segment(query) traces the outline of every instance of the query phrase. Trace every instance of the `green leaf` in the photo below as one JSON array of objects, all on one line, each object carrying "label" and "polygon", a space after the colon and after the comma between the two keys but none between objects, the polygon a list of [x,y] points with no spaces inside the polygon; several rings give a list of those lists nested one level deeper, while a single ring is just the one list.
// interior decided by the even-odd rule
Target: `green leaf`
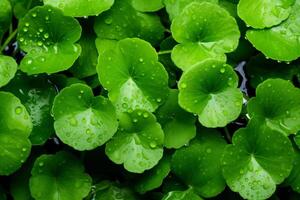
[{"label": "green leaf", "polygon": [[300,102],[297,100],[300,99],[300,90],[294,87],[292,83],[288,81],[280,79],[268,79],[259,85],[256,90],[256,96],[249,101],[248,106],[248,111],[251,118],[255,119],[260,120],[260,123],[270,128],[286,134],[286,135],[293,134],[300,130]]},{"label": "green leaf", "polygon": [[107,181],[103,181],[98,184],[95,185],[96,190],[95,194],[91,200],[118,200],[122,199],[127,200],[137,200],[134,193],[128,188],[120,186],[118,184]]},{"label": "green leaf", "polygon": [[253,122],[246,128],[239,129],[234,135],[232,141],[233,144],[226,147],[222,160],[222,165],[223,175],[228,185],[232,191],[237,192],[245,199],[267,199],[275,192],[276,184],[280,183],[289,175],[293,165],[294,153],[292,145],[287,137],[280,133],[263,126],[256,122]]},{"label": "green leaf", "polygon": [[43,5],[43,1],[41,0],[10,0],[11,3],[13,7],[14,15],[17,19],[20,19],[25,16],[25,15],[28,11],[36,6],[40,6]]},{"label": "green leaf", "polygon": [[207,127],[223,127],[238,117],[241,112],[242,107],[243,95],[241,91],[237,88],[238,84],[238,78],[232,67],[220,61],[212,60],[208,60],[198,64],[191,68],[183,74],[179,82],[179,105],[189,112],[195,113],[199,116],[199,120],[201,124]]},{"label": "green leaf", "polygon": [[9,0],[1,0],[0,3],[1,12],[0,13],[0,37],[7,31],[11,23],[12,17],[12,8],[11,4]]},{"label": "green leaf", "polygon": [[[275,60],[284,61],[291,61],[297,59],[300,55],[300,42],[299,44],[300,38],[300,11],[299,13],[300,5],[300,0],[297,0],[292,8],[289,18],[277,26],[273,27],[269,29],[257,30],[253,29],[248,31],[247,32],[246,36],[256,49],[260,51],[267,57],[271,58]],[[290,0],[286,1],[289,2]]]},{"label": "green leaf", "polygon": [[279,62],[269,59],[267,59],[261,54],[258,55],[251,58],[247,63],[245,67],[247,73],[250,77],[249,81],[252,87],[255,88],[261,83],[266,80],[270,78],[279,78],[288,80],[292,80],[294,76],[298,74],[299,72],[299,64],[297,63],[286,64],[286,63]]},{"label": "green leaf", "polygon": [[165,195],[163,199],[161,200],[202,200],[202,198],[197,195],[192,189],[189,189],[185,191],[172,191]]},{"label": "green leaf", "polygon": [[63,89],[55,98],[52,110],[55,121],[54,126],[57,136],[66,144],[80,151],[93,149],[102,145],[110,139],[114,135],[117,130],[118,124],[114,107],[107,99],[101,96],[94,97],[93,93],[91,88],[84,84],[74,84]]},{"label": "green leaf", "polygon": [[163,181],[168,175],[171,169],[170,168],[170,160],[168,155],[167,157],[163,157],[156,166],[152,169],[146,172],[141,176],[138,179],[135,185],[135,190],[142,194],[143,194],[154,189],[158,188],[162,185]]},{"label": "green leaf", "polygon": [[285,181],[286,184],[290,185],[293,189],[295,191],[299,193],[300,193],[300,154],[299,150],[297,150],[292,170],[290,174]]},{"label": "green leaf", "polygon": [[78,42],[82,49],[81,54],[74,64],[70,69],[71,73],[75,76],[79,78],[84,78],[96,74],[96,67],[97,63],[98,55],[95,43],[96,37],[95,33],[93,32],[92,27],[88,24],[83,24],[83,28],[84,30],[80,39]]},{"label": "green leaf", "polygon": [[184,8],[188,5],[193,2],[200,2],[198,3],[207,2],[218,4],[218,0],[164,0],[164,3],[166,7],[166,10],[169,16],[170,20],[172,20],[181,13]]},{"label": "green leaf", "polygon": [[211,58],[217,59],[225,61],[226,57],[224,53],[228,53],[234,51],[238,45],[240,34],[236,21],[226,10],[216,4],[205,2],[201,3],[193,2],[184,8],[184,9],[173,21],[171,27],[172,34],[175,40],[180,44],[175,47],[172,52],[172,59],[176,65],[184,71],[201,61]]},{"label": "green leaf", "polygon": [[130,0],[116,0],[115,3],[111,9],[96,18],[95,23],[94,29],[98,37],[102,39],[121,40],[121,39],[137,37],[148,41],[153,44],[157,44],[164,36],[164,28],[160,21],[159,17],[155,15],[140,12],[134,9],[131,4]]},{"label": "green leaf", "polygon": [[160,124],[162,125],[165,135],[164,145],[168,148],[179,148],[188,143],[192,139],[196,136],[195,116],[192,114],[187,112],[181,108],[178,104],[178,90],[172,89],[168,98],[164,104],[158,109],[156,115]]},{"label": "green leaf", "polygon": [[220,156],[223,152],[225,148],[227,143],[221,136],[218,132],[212,129],[201,129],[200,132],[199,137],[192,141],[190,145],[177,150],[176,151],[173,156],[171,164],[172,172],[184,182],[189,186],[193,187],[194,191],[201,196],[207,198],[215,196],[223,191],[225,187],[225,181],[222,176]]},{"label": "green leaf", "polygon": [[103,12],[110,9],[114,2],[114,0],[63,0],[43,0],[44,4],[59,8],[63,11],[65,15],[77,17],[90,16],[97,15],[97,16]]},{"label": "green leaf", "polygon": [[81,32],[81,28],[77,20],[71,17],[64,16],[60,10],[51,6],[38,6],[29,11],[20,21],[18,28],[19,29],[18,40],[21,48],[28,53],[22,60],[20,64],[20,69],[28,74],[53,73],[65,70],[71,67],[75,61],[79,56],[81,52],[81,47],[77,44],[73,44],[80,38]]},{"label": "green leaf", "polygon": [[238,14],[241,19],[244,20],[247,25],[252,27],[255,28],[260,29],[277,25],[288,18],[290,14],[292,9],[291,8],[295,2],[295,0],[278,0],[274,1],[270,0],[257,0],[253,2],[254,1],[248,0],[240,0],[238,4]]},{"label": "green leaf", "polygon": [[30,154],[31,144],[28,138],[32,129],[32,125],[30,117],[26,109],[21,103],[19,99],[12,94],[7,92],[0,92],[0,153],[1,151],[0,158],[0,175],[8,175],[16,171],[25,161]]},{"label": "green leaf", "polygon": [[[12,57],[8,56],[0,55],[0,87],[1,87],[7,84],[15,75],[18,66],[16,62]],[[0,29],[1,31],[1,26]],[[1,36],[1,32],[0,34]]]},{"label": "green leaf", "polygon": [[120,124],[119,130],[114,136],[106,145],[106,154],[114,163],[119,164],[124,164],[124,168],[130,172],[137,173],[142,173],[146,170],[153,168],[159,161],[163,155],[163,150],[164,134],[154,115],[148,112],[140,110],[136,110],[130,113],[122,113],[119,118]]},{"label": "green leaf", "polygon": [[126,112],[130,110],[143,109],[152,112],[165,101],[169,92],[168,85],[168,76],[162,64],[158,62],[158,57],[154,48],[147,42],[137,38],[120,40],[114,49],[105,51],[102,55],[100,53],[97,69],[100,81],[104,88],[108,90],[110,99],[116,107],[117,113]]},{"label": "green leaf", "polygon": [[143,12],[153,12],[159,10],[164,7],[163,3],[161,2],[164,0],[154,0],[150,1],[144,0],[131,0],[132,6],[137,10]]},{"label": "green leaf", "polygon": [[32,144],[36,145],[40,145],[46,142],[47,139],[54,133],[53,124],[53,119],[50,114],[51,107],[55,96],[57,92],[55,86],[51,83],[50,83],[48,78],[44,76],[28,76],[22,73],[17,73],[15,77],[4,89],[5,90],[11,92],[19,98],[26,108],[31,118],[33,124],[33,128],[29,138]]},{"label": "green leaf", "polygon": [[31,172],[30,185],[30,190],[32,195],[35,200],[71,200],[81,200],[88,195],[91,188],[92,181],[90,176],[84,172],[84,166],[79,162],[77,158],[66,152],[59,152],[54,155],[43,155],[38,158],[35,162]]}]

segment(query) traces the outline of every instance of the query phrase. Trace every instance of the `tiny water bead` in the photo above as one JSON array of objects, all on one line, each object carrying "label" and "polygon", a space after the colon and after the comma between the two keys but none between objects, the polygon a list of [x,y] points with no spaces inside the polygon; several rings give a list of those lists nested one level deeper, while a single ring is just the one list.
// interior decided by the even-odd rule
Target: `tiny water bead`
[{"label": "tiny water bead", "polygon": [[15,108],[15,113],[18,115],[22,113],[23,112],[23,108],[19,106]]},{"label": "tiny water bead", "polygon": [[221,68],[220,71],[220,73],[223,73],[221,74],[225,73],[226,69],[225,68]]}]

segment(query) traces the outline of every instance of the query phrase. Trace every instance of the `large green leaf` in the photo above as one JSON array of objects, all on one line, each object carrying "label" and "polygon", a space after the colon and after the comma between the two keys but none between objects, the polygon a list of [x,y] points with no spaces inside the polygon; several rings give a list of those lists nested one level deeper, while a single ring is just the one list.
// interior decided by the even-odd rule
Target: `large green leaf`
[{"label": "large green leaf", "polygon": [[55,86],[51,83],[50,83],[48,78],[44,76],[28,76],[22,73],[17,73],[15,77],[4,89],[5,90],[11,92],[19,98],[26,108],[30,115],[33,124],[33,128],[29,138],[32,144],[37,145],[43,144],[54,132],[53,125],[53,119],[50,114],[50,111],[52,106],[53,100],[57,92]]},{"label": "large green leaf", "polygon": [[295,0],[258,0],[254,1],[248,0],[240,0],[238,6],[238,13],[239,17],[245,21],[247,25],[257,29],[262,28],[271,27],[279,24],[283,21],[288,18],[290,14],[292,9],[291,8],[295,2]]},{"label": "large green leaf", "polygon": [[159,10],[164,6],[162,2],[164,0],[150,0],[152,1],[144,0],[131,0],[132,6],[137,10],[143,12],[151,12]]},{"label": "large green leaf", "polygon": [[[8,56],[0,55],[0,87],[1,87],[7,84],[15,75],[18,66],[16,62],[13,58]],[[1,27],[0,29],[1,31]],[[1,36],[1,32],[0,34]]]},{"label": "large green leaf", "polygon": [[172,20],[181,13],[184,8],[188,5],[193,2],[200,2],[198,3],[205,2],[218,3],[218,0],[164,0],[164,3],[166,7],[166,10],[168,13],[170,20]]},{"label": "large green leaf", "polygon": [[65,70],[72,66],[75,61],[81,53],[81,49],[79,45],[74,43],[80,38],[81,32],[81,28],[77,20],[71,17],[64,16],[60,10],[51,6],[39,6],[32,9],[20,20],[18,28],[19,29],[18,40],[21,48],[28,53],[22,60],[20,64],[20,69],[29,74],[49,73],[53,73]]},{"label": "large green leaf", "polygon": [[155,15],[140,12],[134,9],[131,4],[130,0],[116,0],[115,3],[111,9],[96,18],[94,28],[96,33],[99,38],[104,39],[120,40],[122,39],[136,37],[149,41],[153,44],[157,44],[163,37],[164,33],[164,28],[160,21],[159,17]]},{"label": "large green leaf", "polygon": [[102,55],[100,54],[97,70],[101,84],[109,91],[109,97],[115,106],[118,113],[138,109],[143,109],[152,112],[160,105],[164,102],[167,97],[169,91],[168,86],[168,75],[162,64],[158,62],[158,57],[154,48],[147,42],[137,38],[128,39],[130,38],[118,42],[116,48],[105,51]]},{"label": "large green leaf", "polygon": [[294,87],[291,82],[285,80],[279,79],[268,79],[259,85],[256,90],[256,96],[249,101],[248,106],[248,111],[251,118],[259,120],[263,124],[268,127],[288,135],[293,134],[300,130],[300,102],[297,100],[300,99],[300,89]]},{"label": "large green leaf", "polygon": [[195,123],[196,119],[194,115],[183,110],[178,104],[178,90],[174,89],[170,91],[170,95],[166,101],[157,111],[156,115],[160,124],[162,125],[165,135],[164,145],[168,148],[179,148],[186,144],[188,144],[190,140],[196,136],[196,128]]},{"label": "large green leaf", "polygon": [[25,107],[21,103],[19,99],[12,94],[7,92],[0,92],[0,155],[0,175],[8,175],[16,171],[25,161],[30,154],[31,144],[28,138],[32,129],[32,123],[29,115]]},{"label": "large green leaf", "polygon": [[175,174],[178,177],[189,186],[192,186],[195,191],[201,196],[206,198],[215,196],[223,191],[225,187],[225,181],[222,176],[220,156],[223,152],[225,148],[227,143],[221,136],[218,132],[212,129],[200,129],[199,137],[192,141],[190,145],[177,150],[173,156],[171,164],[172,170]]},{"label": "large green leaf", "polygon": [[89,16],[98,15],[103,12],[109,9],[113,5],[114,1],[115,0],[43,0],[44,4],[50,5],[59,8],[63,11],[65,15],[77,17]]},{"label": "large green leaf", "polygon": [[120,126],[118,131],[113,137],[106,145],[106,154],[111,160],[117,164],[124,164],[124,168],[129,171],[135,173],[142,173],[146,170],[153,168],[159,161],[163,155],[163,148],[164,134],[154,115],[146,111],[136,110],[130,113],[122,113],[119,120],[120,122]]},{"label": "large green leaf", "polygon": [[[291,12],[289,18],[277,26],[273,27],[269,29],[257,30],[253,29],[248,31],[247,32],[246,36],[256,49],[262,52],[265,56],[276,60],[283,61],[291,61],[297,59],[300,55],[300,11],[299,13],[300,5],[300,0],[296,0]],[[290,2],[291,0],[285,1]]]},{"label": "large green leaf", "polygon": [[9,0],[1,0],[0,3],[1,12],[0,13],[0,37],[6,32],[9,27],[10,23],[11,25],[12,15],[12,8],[11,4]]},{"label": "large green leaf", "polygon": [[74,84],[63,89],[55,98],[52,110],[55,120],[54,127],[58,136],[64,143],[69,145],[78,150],[90,150],[102,145],[110,139],[114,135],[117,130],[118,124],[114,108],[110,101],[101,96],[94,97],[91,88],[84,84]]},{"label": "large green leaf", "polygon": [[223,127],[238,117],[241,111],[243,96],[241,91],[237,88],[238,82],[238,78],[232,67],[220,61],[212,60],[207,60],[196,65],[185,72],[182,76],[178,84],[179,86],[179,105],[189,112],[195,113],[199,116],[199,120],[201,124],[207,127]]},{"label": "large green leaf", "polygon": [[216,4],[205,2],[202,3],[194,2],[184,8],[182,12],[173,21],[171,27],[172,34],[175,40],[180,44],[175,46],[172,52],[172,59],[177,66],[183,70],[185,70],[197,63],[209,58],[217,58],[221,60],[226,60],[226,57],[224,53],[228,53],[234,51],[238,44],[240,33],[235,19],[224,9]]},{"label": "large green leaf", "polygon": [[35,200],[82,200],[86,196],[87,196],[91,188],[92,181],[90,176],[84,172],[84,167],[79,161],[79,160],[72,155],[66,152],[59,152],[54,155],[43,155],[36,159],[33,167],[31,172],[32,176],[30,178],[30,189],[31,193]]},{"label": "large green leaf", "polygon": [[268,199],[275,191],[276,185],[282,182],[290,173],[293,165],[294,153],[291,143],[287,137],[280,133],[261,125],[257,122],[253,122],[246,128],[240,129],[234,134],[231,145],[228,145],[223,155],[222,164],[223,175],[228,185],[232,191],[237,192],[245,199]]}]

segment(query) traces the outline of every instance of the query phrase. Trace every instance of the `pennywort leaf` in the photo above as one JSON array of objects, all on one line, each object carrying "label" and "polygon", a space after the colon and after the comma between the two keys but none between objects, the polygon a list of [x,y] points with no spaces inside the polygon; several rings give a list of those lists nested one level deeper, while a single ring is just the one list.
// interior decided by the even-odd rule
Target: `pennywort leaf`
[{"label": "pennywort leaf", "polygon": [[1,87],[7,84],[14,76],[17,70],[18,65],[17,64],[15,60],[11,57],[2,55],[0,55],[0,87]]},{"label": "pennywort leaf", "polygon": [[119,116],[120,126],[118,132],[113,136],[112,140],[107,143],[105,150],[106,154],[114,163],[119,164],[123,164],[125,169],[131,172],[136,173],[142,173],[146,170],[153,168],[159,161],[163,155],[163,148],[164,134],[154,115],[146,111],[136,110],[130,113],[122,113],[120,117]]},{"label": "pennywort leaf", "polygon": [[37,200],[54,200],[52,199],[68,200],[72,199],[77,200],[81,200],[88,195],[91,188],[91,178],[88,174],[84,173],[84,168],[82,164],[74,156],[69,153],[61,151],[53,155],[43,155],[37,158],[35,162],[31,172],[30,183],[30,190],[33,197]]},{"label": "pennywort leaf", "polygon": [[234,51],[238,44],[240,33],[235,19],[224,9],[216,4],[205,2],[201,3],[193,2],[184,8],[184,9],[173,21],[171,27],[172,34],[175,40],[180,44],[175,46],[172,52],[172,59],[176,65],[184,71],[185,70],[201,61],[211,58],[216,58],[225,61],[226,57],[224,53],[228,53]]},{"label": "pennywort leaf", "polygon": [[158,62],[158,57],[156,51],[148,42],[135,38],[118,41],[116,48],[106,51],[101,55],[100,53],[97,69],[99,76],[100,83],[109,91],[109,98],[115,106],[118,113],[130,111],[130,110],[141,109],[146,110],[151,112],[155,111],[157,107],[163,103],[167,97],[169,92],[168,85],[168,75],[162,64]]},{"label": "pennywort leaf", "polygon": [[237,87],[238,83],[238,78],[231,66],[223,63],[224,62],[213,60],[207,60],[196,65],[185,72],[182,76],[178,84],[179,86],[179,105],[189,112],[197,114],[201,124],[207,127],[223,127],[238,117],[241,111],[243,96],[241,92]]},{"label": "pennywort leaf", "polygon": [[71,67],[80,54],[81,50],[80,46],[77,44],[73,44],[80,38],[81,32],[81,28],[77,20],[71,17],[64,16],[61,10],[47,5],[45,6],[38,6],[29,11],[20,21],[18,28],[19,29],[18,40],[22,49],[28,53],[22,60],[20,64],[20,69],[28,74],[48,73],[49,74],[65,70]]},{"label": "pennywort leaf", "polygon": [[90,150],[102,145],[110,139],[114,135],[117,130],[118,124],[115,112],[115,109],[109,100],[101,96],[94,97],[92,90],[87,85],[78,83],[65,88],[55,97],[52,109],[55,121],[54,126],[57,136],[66,144],[78,150]]},{"label": "pennywort leaf", "polygon": [[6,32],[9,27],[10,24],[12,19],[12,8],[11,4],[9,0],[2,0],[0,3],[1,10],[0,15],[0,37]]}]

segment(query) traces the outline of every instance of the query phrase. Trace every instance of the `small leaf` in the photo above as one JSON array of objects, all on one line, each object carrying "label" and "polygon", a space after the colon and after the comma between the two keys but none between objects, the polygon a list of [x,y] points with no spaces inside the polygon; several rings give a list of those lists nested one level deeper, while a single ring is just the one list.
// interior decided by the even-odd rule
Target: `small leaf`
[{"label": "small leaf", "polygon": [[44,4],[59,8],[60,9],[64,12],[64,14],[69,16],[80,17],[98,15],[107,10],[113,5],[114,1],[115,0],[43,0]]},{"label": "small leaf", "polygon": [[239,129],[233,136],[232,145],[228,145],[223,155],[222,164],[223,175],[228,185],[232,191],[237,192],[245,199],[267,199],[276,191],[276,184],[280,184],[289,175],[293,165],[294,153],[291,143],[287,137],[280,133],[263,126],[256,122],[252,122],[247,128]]},{"label": "small leaf", "polygon": [[80,38],[81,28],[77,20],[71,17],[64,16],[60,10],[51,6],[38,6],[29,11],[20,21],[18,28],[19,29],[18,40],[21,48],[28,53],[22,60],[20,65],[20,69],[30,75],[32,74],[47,73],[53,73],[65,70],[71,67],[75,61],[79,56],[81,52],[81,47],[77,44],[73,44]]},{"label": "small leaf", "polygon": [[[11,25],[12,15],[12,8],[11,4],[9,0],[1,0],[0,3],[1,12],[0,13],[0,37],[8,30],[10,23]],[[0,67],[1,69],[1,64]],[[0,79],[1,81],[1,77]]]},{"label": "small leaf", "polygon": [[142,173],[146,170],[153,168],[159,161],[163,155],[163,148],[164,134],[154,115],[148,112],[140,110],[136,110],[131,113],[122,113],[119,119],[120,125],[118,132],[114,136],[106,145],[106,154],[114,163],[119,164],[124,164],[124,168],[130,172],[137,173]]},{"label": "small leaf", "polygon": [[165,138],[164,143],[166,148],[179,148],[186,144],[188,144],[190,140],[196,136],[195,116],[192,114],[187,112],[181,108],[178,104],[178,90],[170,90],[170,95],[166,101],[157,111],[156,115],[160,124],[162,125],[165,134]]},{"label": "small leaf", "polygon": [[143,12],[153,12],[159,10],[164,7],[163,3],[161,2],[164,0],[153,0],[149,1],[145,0],[131,0],[132,2],[132,6],[137,10]]},{"label": "small leaf", "polygon": [[202,200],[202,198],[197,195],[192,189],[189,189],[185,191],[172,191],[165,195],[163,199],[161,200]]},{"label": "small leaf", "polygon": [[[251,43],[252,43],[255,48],[262,52],[265,56],[275,60],[284,61],[292,61],[297,59],[300,55],[300,12],[299,13],[300,5],[300,0],[296,0],[296,1],[292,8],[290,16],[285,21],[280,24],[269,29],[257,30],[254,29],[248,30],[246,36]],[[285,1],[290,2],[291,0]]]},{"label": "small leaf", "polygon": [[270,0],[257,0],[253,2],[254,1],[248,0],[240,0],[238,4],[238,14],[241,19],[245,21],[246,24],[253,27],[254,28],[260,29],[274,26],[279,24],[283,21],[288,18],[290,14],[292,9],[291,8],[295,2],[295,0],[278,0],[274,1]]},{"label": "small leaf", "polygon": [[165,101],[169,92],[168,83],[168,75],[161,63],[159,63],[157,54],[154,48],[148,42],[135,38],[128,38],[118,42],[117,46],[113,49],[105,51],[102,55],[100,54],[97,69],[101,83],[109,92],[109,98],[116,107],[117,113],[126,112],[130,110],[141,109],[152,112]]},{"label": "small leaf", "polygon": [[19,98],[26,108],[30,115],[33,124],[33,128],[29,138],[32,144],[36,145],[40,145],[44,143],[50,136],[54,132],[53,125],[53,119],[50,114],[51,107],[55,96],[57,92],[55,86],[51,83],[50,83],[48,78],[44,76],[28,76],[23,73],[18,72],[15,77],[4,89],[5,90],[11,92]]},{"label": "small leaf", "polygon": [[6,92],[0,92],[0,153],[0,175],[8,175],[16,171],[25,161],[30,154],[31,144],[28,138],[32,129],[32,125],[30,117],[26,109],[21,103],[19,99],[10,93]]},{"label": "small leaf", "polygon": [[55,98],[52,110],[55,121],[54,126],[57,136],[66,144],[80,151],[93,149],[102,145],[110,139],[114,135],[117,130],[118,125],[114,107],[107,99],[101,96],[94,97],[91,88],[84,84],[74,84],[63,89]]},{"label": "small leaf", "polygon": [[184,9],[173,21],[171,27],[172,34],[175,40],[180,44],[175,47],[172,52],[172,59],[176,65],[184,71],[190,67],[206,59],[212,58],[225,61],[226,57],[224,53],[228,53],[234,51],[238,45],[240,34],[236,21],[226,10],[216,4],[205,2],[201,3],[193,2],[184,8]]},{"label": "small leaf", "polygon": [[41,0],[10,0],[11,3],[13,7],[14,15],[17,19],[20,19],[25,16],[26,13],[33,8],[37,6],[39,6],[43,5],[43,1]]},{"label": "small leaf", "polygon": [[134,9],[131,4],[130,0],[115,0],[113,7],[108,11],[104,13],[96,18],[95,23],[94,29],[98,37],[102,39],[120,40],[122,39],[129,38],[138,37],[147,41],[153,44],[157,44],[164,36],[164,28],[160,21],[159,17],[155,15],[140,12]]},{"label": "small leaf", "polygon": [[[0,55],[0,87],[1,87],[7,84],[15,75],[18,66],[16,62],[13,58],[8,56]],[[1,26],[0,29],[1,31]],[[1,32],[0,34],[1,36]]]},{"label": "small leaf", "polygon": [[164,0],[164,3],[166,7],[166,10],[169,15],[170,20],[172,20],[181,13],[184,8],[188,5],[193,2],[197,2],[201,3],[204,2],[208,2],[217,4],[218,2],[218,0]]},{"label": "small leaf", "polygon": [[91,188],[92,181],[90,176],[84,172],[84,168],[77,158],[66,152],[59,152],[54,155],[43,155],[38,158],[35,162],[31,172],[32,175],[30,179],[30,190],[32,195],[35,200],[52,200],[56,199],[63,200],[81,200],[88,195]]},{"label": "small leaf", "polygon": [[185,72],[182,76],[179,82],[179,105],[189,112],[198,114],[200,123],[207,127],[223,127],[238,117],[241,111],[243,96],[241,92],[237,87],[238,83],[238,78],[232,67],[220,61],[212,60],[207,60],[196,65]]},{"label": "small leaf", "polygon": [[171,169],[170,168],[170,161],[169,156],[162,158],[156,166],[150,170],[146,172],[140,177],[138,179],[135,185],[136,190],[140,193],[143,194],[154,189],[158,188],[162,185],[163,181],[168,175]]},{"label": "small leaf", "polygon": [[251,118],[259,120],[262,124],[287,135],[295,133],[300,130],[300,102],[297,100],[300,99],[300,90],[294,87],[293,84],[288,81],[280,79],[268,79],[259,85],[256,90],[256,97],[252,98],[248,103],[248,111]]},{"label": "small leaf", "polygon": [[173,173],[189,186],[192,186],[195,192],[201,196],[207,198],[212,197],[217,195],[223,191],[225,187],[225,181],[222,176],[220,157],[224,150],[226,146],[226,142],[225,141],[218,132],[212,129],[202,129],[199,134],[200,136],[191,142],[189,146],[176,150],[173,156],[171,164],[172,170]]}]

